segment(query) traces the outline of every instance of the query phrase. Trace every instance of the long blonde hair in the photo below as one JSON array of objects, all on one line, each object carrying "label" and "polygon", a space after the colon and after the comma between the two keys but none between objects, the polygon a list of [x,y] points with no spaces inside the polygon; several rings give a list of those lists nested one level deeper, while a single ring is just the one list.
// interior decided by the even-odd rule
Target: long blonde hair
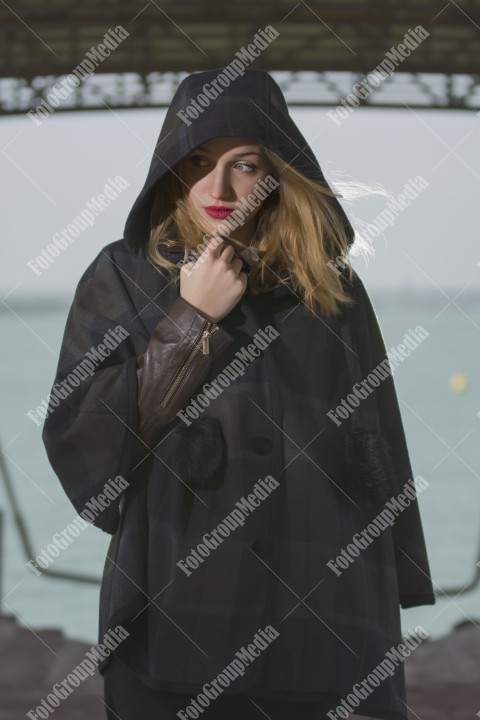
[{"label": "long blonde hair", "polygon": [[[276,153],[263,146],[263,152],[272,169],[271,174],[279,183],[277,189],[268,195],[257,214],[256,230],[251,242],[260,258],[249,273],[248,284],[250,291],[255,294],[266,292],[289,279],[293,290],[315,316],[318,312],[317,302],[324,316],[340,313],[340,304],[351,305],[352,299],[345,291],[344,279],[351,283],[353,270],[348,257],[349,244],[344,225],[329,198],[335,197],[335,193],[309,179],[282,160]],[[159,181],[153,201],[150,220],[151,228],[150,237],[146,247],[146,255],[154,265],[179,274],[180,266],[171,262],[160,253],[161,247],[184,247],[184,262],[188,261],[189,254],[199,246],[204,247],[205,229],[188,205],[185,187],[177,175],[178,165]]]}]

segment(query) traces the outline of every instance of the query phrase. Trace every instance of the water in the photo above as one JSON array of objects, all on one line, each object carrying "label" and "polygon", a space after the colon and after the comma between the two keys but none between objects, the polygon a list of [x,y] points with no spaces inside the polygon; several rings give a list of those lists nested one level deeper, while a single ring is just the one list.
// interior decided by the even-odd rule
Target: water
[{"label": "water", "polygon": [[[480,403],[480,301],[464,299],[461,309],[452,305],[440,312],[447,302],[443,296],[384,296],[371,294],[388,348],[399,343],[408,329],[420,324],[431,334],[395,371],[395,380],[414,473],[424,476],[431,485],[418,497],[435,587],[442,588],[466,584],[473,574],[480,537],[480,457],[479,453]],[[68,302],[56,309],[15,308],[16,315],[6,309],[0,316],[1,330],[4,341],[2,378],[3,390],[0,411],[0,435],[21,507],[27,521],[33,545],[38,552],[75,518],[76,514],[48,462],[41,438],[41,430],[25,414],[47,397],[53,380],[68,307]],[[99,588],[35,575],[28,569],[4,490],[0,483],[0,504],[5,517],[2,584],[3,612],[14,613],[28,626],[34,628],[60,628],[70,637],[94,643],[97,638]],[[401,611],[404,630],[423,624],[434,638],[445,634],[457,623],[472,618],[480,625],[480,585],[474,592],[457,598],[440,598],[435,605]],[[51,566],[57,569],[101,575],[110,536],[89,525]],[[449,387],[450,378],[457,373],[465,373],[470,383],[463,394],[454,394]]]}]

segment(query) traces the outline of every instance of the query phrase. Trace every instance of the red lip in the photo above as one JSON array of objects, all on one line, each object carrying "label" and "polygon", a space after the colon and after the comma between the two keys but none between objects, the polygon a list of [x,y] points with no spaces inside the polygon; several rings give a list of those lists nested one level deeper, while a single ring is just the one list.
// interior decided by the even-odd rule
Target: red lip
[{"label": "red lip", "polygon": [[228,216],[233,210],[233,208],[229,208],[221,206],[209,206],[204,208],[207,213],[212,217],[218,218],[222,219]]}]

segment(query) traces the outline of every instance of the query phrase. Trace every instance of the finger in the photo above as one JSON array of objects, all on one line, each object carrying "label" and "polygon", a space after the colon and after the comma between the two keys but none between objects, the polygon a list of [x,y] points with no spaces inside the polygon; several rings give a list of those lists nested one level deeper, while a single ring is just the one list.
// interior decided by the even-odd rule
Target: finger
[{"label": "finger", "polygon": [[193,262],[195,263],[199,261],[203,261],[213,253],[215,249],[215,244],[210,242],[210,238],[205,240],[194,250],[196,258]]},{"label": "finger", "polygon": [[212,255],[212,257],[219,257],[223,250],[225,245],[224,241],[219,235],[214,235],[209,238],[206,245],[205,252]]},{"label": "finger", "polygon": [[232,246],[225,243],[220,256],[225,262],[228,265],[232,263],[234,259],[235,250]]},{"label": "finger", "polygon": [[180,270],[180,274],[187,274],[189,275],[193,269],[195,263],[192,261],[187,262],[189,263],[184,263],[181,268]]},{"label": "finger", "polygon": [[220,257],[225,251],[228,247],[228,245],[225,241],[222,236],[216,235],[212,236],[207,246],[211,253],[213,257]]},{"label": "finger", "polygon": [[236,271],[237,276],[241,275],[241,271],[243,266],[243,262],[242,259],[238,258],[234,258],[231,263],[231,267]]}]

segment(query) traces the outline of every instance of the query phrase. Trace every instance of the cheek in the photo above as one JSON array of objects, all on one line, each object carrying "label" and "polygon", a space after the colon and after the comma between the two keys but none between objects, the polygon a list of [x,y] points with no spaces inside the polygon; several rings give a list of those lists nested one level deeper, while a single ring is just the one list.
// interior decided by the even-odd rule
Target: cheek
[{"label": "cheek", "polygon": [[180,166],[177,173],[181,181],[186,195],[193,199],[193,191],[196,192],[200,182],[201,182],[201,178],[197,172],[186,164]]},{"label": "cheek", "polygon": [[236,178],[234,182],[234,187],[237,195],[244,197],[254,192],[256,186],[260,178],[258,177],[252,179],[249,175],[244,177]]},{"label": "cheek", "polygon": [[206,176],[199,176],[198,173],[194,175],[193,173],[190,175],[188,184],[190,197],[191,197],[192,201],[198,200],[198,196],[204,192],[208,186],[208,181]]},{"label": "cheek", "polygon": [[184,181],[186,184],[185,190],[187,201],[194,205],[199,203],[199,197],[201,190],[201,185],[193,179],[187,178]]}]

